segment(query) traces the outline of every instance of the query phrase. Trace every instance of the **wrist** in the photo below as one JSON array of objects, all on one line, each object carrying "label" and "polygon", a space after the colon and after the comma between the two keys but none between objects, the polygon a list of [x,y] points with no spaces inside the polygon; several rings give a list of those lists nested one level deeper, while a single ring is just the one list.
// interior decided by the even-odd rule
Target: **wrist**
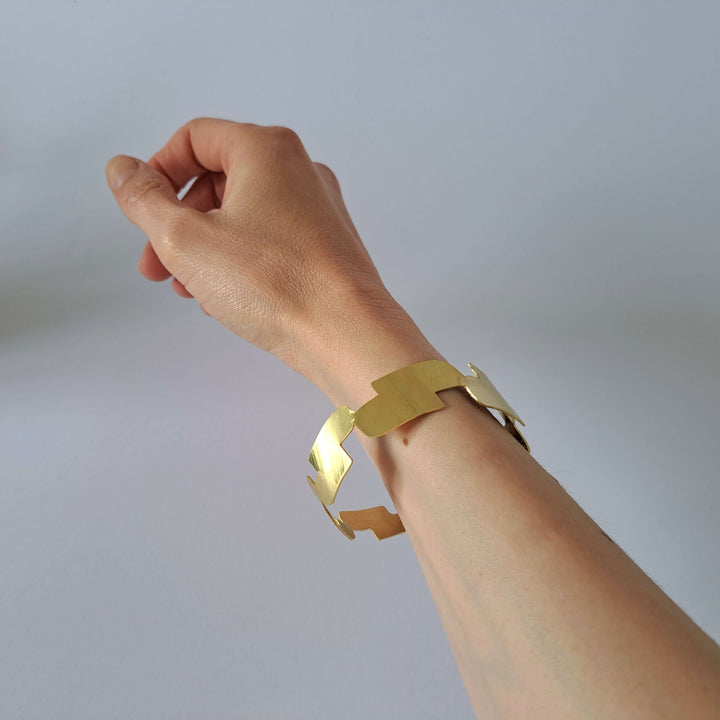
[{"label": "wrist", "polygon": [[336,407],[343,404],[355,409],[375,395],[370,382],[401,367],[429,359],[444,359],[425,337],[402,307],[391,299],[380,307],[363,302],[345,305],[343,313],[329,314],[313,324],[313,328],[302,333],[302,339],[296,345],[294,368],[321,389]]}]

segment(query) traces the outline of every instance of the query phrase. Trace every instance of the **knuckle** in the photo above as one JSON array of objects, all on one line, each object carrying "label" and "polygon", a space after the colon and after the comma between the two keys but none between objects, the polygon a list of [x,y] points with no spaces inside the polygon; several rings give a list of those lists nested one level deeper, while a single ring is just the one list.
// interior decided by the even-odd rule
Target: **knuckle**
[{"label": "knuckle", "polygon": [[187,130],[191,131],[195,129],[199,126],[211,120],[212,119],[202,116],[197,116],[186,122],[184,126]]},{"label": "knuckle", "polygon": [[141,206],[146,203],[149,195],[164,188],[161,179],[154,175],[147,174],[143,174],[128,186],[126,198],[126,202],[128,206],[136,207]]},{"label": "knuckle", "polygon": [[182,250],[188,239],[192,237],[193,229],[192,227],[194,218],[191,210],[181,209],[166,220],[163,227],[156,240],[159,250],[164,254],[175,256],[181,254]]},{"label": "knuckle", "polygon": [[294,130],[284,126],[269,126],[267,130],[274,145],[279,149],[287,151],[296,151],[305,150],[299,136]]},{"label": "knuckle", "polygon": [[323,163],[315,162],[314,164],[321,175],[325,179],[331,182],[336,189],[340,190],[340,185],[338,180],[335,174],[331,168]]},{"label": "knuckle", "polygon": [[270,129],[277,138],[284,142],[293,143],[300,143],[300,139],[297,133],[289,127],[283,126],[271,126]]}]

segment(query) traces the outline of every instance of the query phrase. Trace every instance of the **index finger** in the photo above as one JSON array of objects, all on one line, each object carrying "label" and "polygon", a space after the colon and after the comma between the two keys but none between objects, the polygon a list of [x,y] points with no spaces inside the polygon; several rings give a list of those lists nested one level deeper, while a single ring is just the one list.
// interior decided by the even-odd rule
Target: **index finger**
[{"label": "index finger", "polygon": [[165,146],[151,157],[147,163],[167,177],[177,192],[189,181],[207,171],[228,173],[231,165],[231,155],[230,150],[238,140],[238,135],[258,126],[250,123],[241,123],[211,118],[197,118],[187,123],[174,133]]}]

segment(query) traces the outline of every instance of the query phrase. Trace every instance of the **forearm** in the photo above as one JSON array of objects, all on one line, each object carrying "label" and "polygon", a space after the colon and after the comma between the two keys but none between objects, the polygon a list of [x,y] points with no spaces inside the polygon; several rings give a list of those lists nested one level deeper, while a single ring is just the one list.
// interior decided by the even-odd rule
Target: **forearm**
[{"label": "forearm", "polygon": [[[689,620],[595,524],[546,471],[490,416],[457,390],[441,393],[446,409],[419,418],[378,439],[360,438],[382,477],[405,526],[424,573],[476,712],[482,717],[634,717],[715,717],[720,703],[720,655],[717,645]],[[372,322],[366,319],[356,322],[351,359],[358,365],[352,370],[336,350],[323,361],[327,378],[336,367],[330,398],[356,408],[373,395],[369,380],[413,362],[439,356],[410,325],[394,333],[383,322],[371,333]]]},{"label": "forearm", "polygon": [[401,428],[370,449],[404,522],[428,582],[476,712],[483,717],[571,717],[714,718],[720,705],[720,657],[716,644],[697,628],[597,526],[558,485],[486,412],[480,412],[455,390],[442,395],[448,409],[426,416],[405,432]]}]

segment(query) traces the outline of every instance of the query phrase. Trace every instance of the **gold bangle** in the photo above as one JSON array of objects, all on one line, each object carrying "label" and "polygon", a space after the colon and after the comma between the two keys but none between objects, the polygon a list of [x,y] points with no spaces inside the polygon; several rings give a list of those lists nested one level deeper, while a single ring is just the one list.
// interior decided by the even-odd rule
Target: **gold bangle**
[{"label": "gold bangle", "polygon": [[482,371],[469,363],[473,375],[465,376],[448,363],[438,360],[428,360],[399,369],[370,383],[377,395],[355,411],[346,406],[341,406],[335,410],[322,427],[314,443],[308,459],[317,472],[316,479],[306,476],[310,486],[336,527],[349,539],[355,539],[355,531],[371,530],[379,540],[404,532],[404,527],[398,515],[391,513],[383,506],[353,511],[341,511],[335,518],[328,508],[335,501],[338,490],[352,463],[352,459],[341,446],[355,426],[369,437],[379,437],[419,416],[439,410],[445,407],[437,392],[453,388],[463,388],[478,405],[499,411],[504,421],[504,428],[529,452],[529,446],[515,424],[524,424],[512,407],[507,403]]}]

